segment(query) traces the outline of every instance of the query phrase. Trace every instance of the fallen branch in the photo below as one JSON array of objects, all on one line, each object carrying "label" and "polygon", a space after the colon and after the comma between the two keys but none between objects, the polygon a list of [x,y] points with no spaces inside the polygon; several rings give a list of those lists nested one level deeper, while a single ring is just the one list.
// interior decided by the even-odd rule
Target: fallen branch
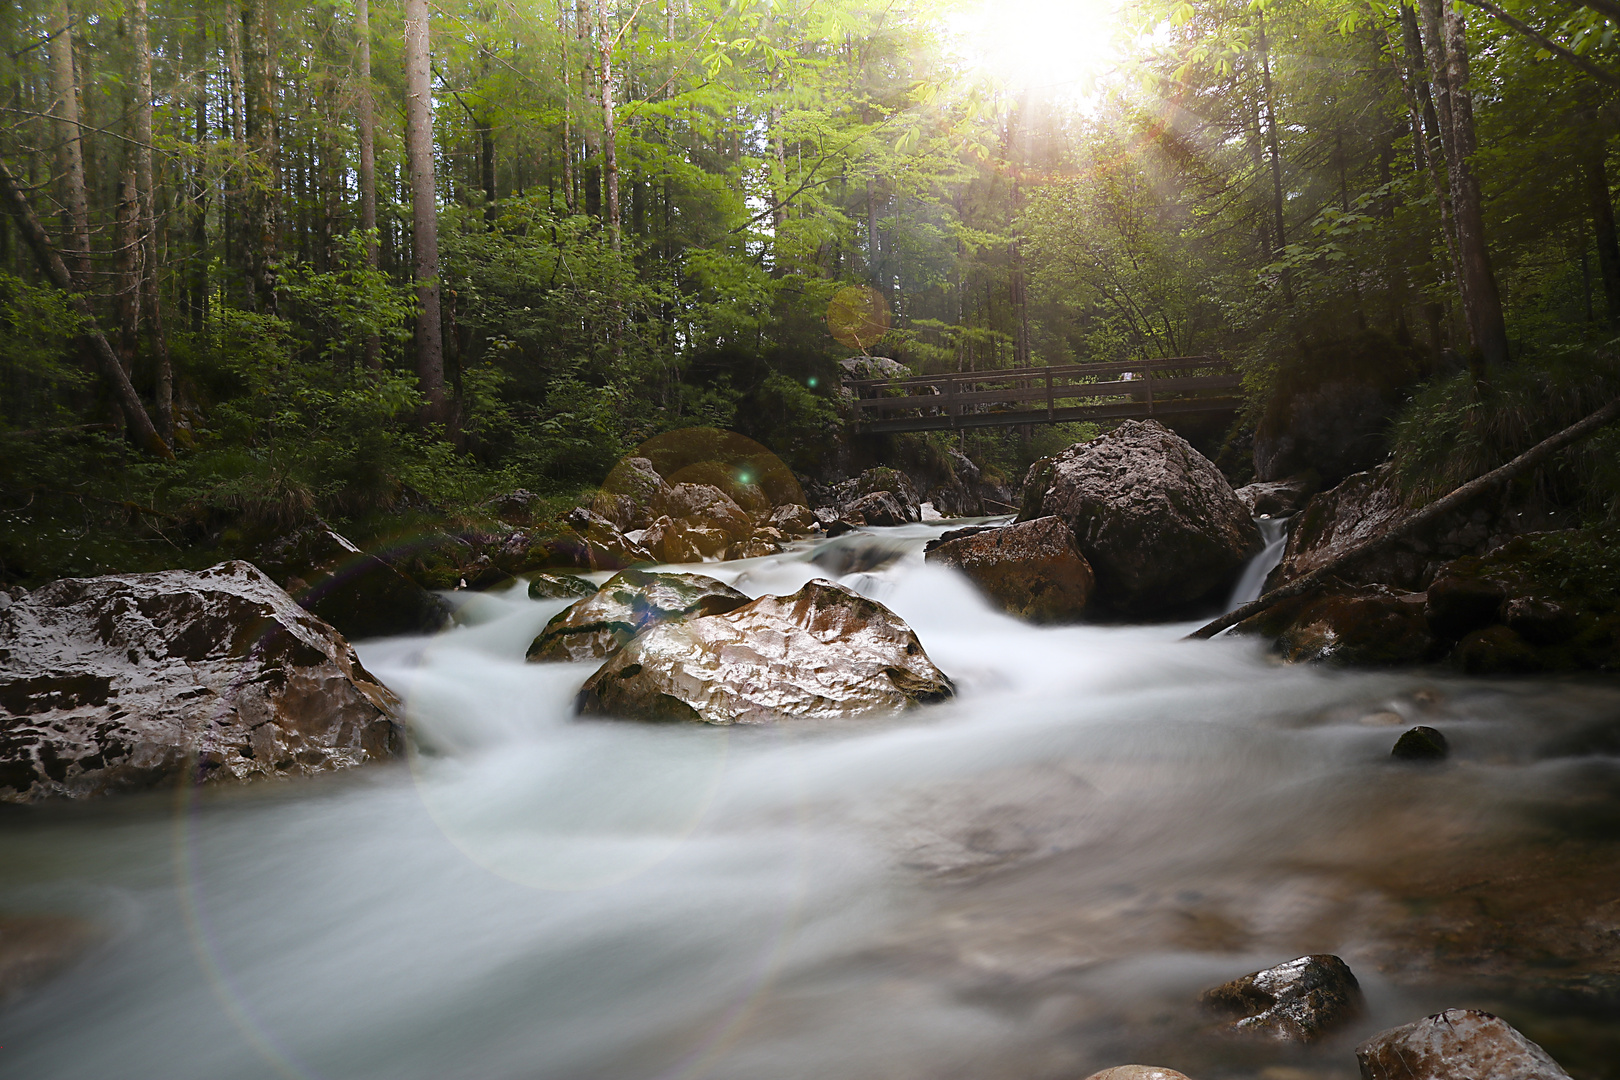
[{"label": "fallen branch", "polygon": [[76,288],[71,275],[61,257],[52,245],[27,197],[4,161],[0,159],[0,188],[17,219],[25,238],[45,274],[67,295],[74,309],[83,321],[83,334],[95,355],[142,447],[153,456],[173,461],[174,453],[157,432],[146,410],[116,354],[97,324],[93,312],[83,294]]},{"label": "fallen branch", "polygon": [[1463,506],[1480,494],[1529,470],[1554,454],[1620,418],[1620,397],[1583,419],[1544,440],[1505,464],[1462,485],[1443,497],[1427,505],[1376,537],[1355,547],[1313,570],[1216,619],[1189,635],[1188,639],[1207,639],[1285,600],[1305,593],[1360,559],[1383,551],[1446,514]]}]

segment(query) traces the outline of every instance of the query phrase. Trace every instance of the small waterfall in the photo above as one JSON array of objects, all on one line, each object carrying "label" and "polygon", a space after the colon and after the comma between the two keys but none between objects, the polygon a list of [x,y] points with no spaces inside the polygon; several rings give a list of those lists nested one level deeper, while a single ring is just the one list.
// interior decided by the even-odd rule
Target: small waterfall
[{"label": "small waterfall", "polygon": [[1281,561],[1287,540],[1287,528],[1288,518],[1261,517],[1254,519],[1266,543],[1263,549],[1251,559],[1233,590],[1227,605],[1228,612],[1261,596],[1267,576]]}]

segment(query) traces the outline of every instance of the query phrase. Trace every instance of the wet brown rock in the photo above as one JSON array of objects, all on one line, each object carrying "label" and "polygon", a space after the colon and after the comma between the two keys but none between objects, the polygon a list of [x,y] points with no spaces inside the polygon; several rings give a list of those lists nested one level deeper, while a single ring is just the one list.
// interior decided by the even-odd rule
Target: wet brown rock
[{"label": "wet brown rock", "polygon": [[1389,666],[1421,662],[1430,656],[1434,646],[1424,613],[1425,594],[1401,594],[1377,586],[1312,594],[1286,600],[1236,626],[1234,633],[1259,635],[1273,639],[1276,651],[1290,662],[1325,661],[1355,666]]},{"label": "wet brown rock", "polygon": [[893,493],[886,491],[877,491],[862,496],[848,505],[843,512],[843,519],[852,523],[869,526],[894,526],[906,524],[908,520],[905,509]]},{"label": "wet brown rock", "polygon": [[0,801],[24,802],[52,796],[83,797],[148,787],[184,776],[209,781],[324,772],[392,756],[402,746],[395,697],[368,673],[341,634],[300,607],[255,566],[236,560],[204,570],[60,580],[41,587],[0,612]]},{"label": "wet brown rock", "polygon": [[1338,957],[1324,954],[1307,956],[1245,976],[1204,993],[1204,1003],[1217,1012],[1237,1017],[1226,1026],[1233,1032],[1259,1034],[1285,1041],[1310,1042],[1359,1012],[1362,1002],[1360,987],[1348,966]]},{"label": "wet brown rock", "polygon": [[1569,1076],[1549,1054],[1501,1019],[1483,1011],[1451,1009],[1408,1025],[1377,1034],[1356,1049],[1362,1080],[1569,1080]]},{"label": "wet brown rock", "polygon": [[1184,1074],[1176,1070],[1155,1066],[1129,1064],[1104,1069],[1089,1076],[1085,1080],[1190,1080]]},{"label": "wet brown rock", "polygon": [[776,529],[785,536],[804,536],[817,532],[820,526],[816,516],[808,507],[798,504],[789,504],[775,507],[767,518],[765,524]]},{"label": "wet brown rock", "polygon": [[445,627],[451,614],[448,604],[382,560],[366,552],[329,527],[319,523],[290,532],[264,545],[253,561],[305,608],[352,639],[415,633],[430,633]]},{"label": "wet brown rock", "polygon": [[1528,673],[1544,670],[1546,664],[1539,652],[1510,627],[1498,624],[1473,631],[1458,642],[1452,653],[1452,662],[1468,674],[1482,675]]},{"label": "wet brown rock", "polygon": [[613,570],[636,564],[646,564],[654,561],[652,554],[643,545],[630,541],[613,522],[589,509],[580,507],[570,511],[563,520],[584,541],[588,566],[594,570]]},{"label": "wet brown rock", "polygon": [[517,525],[527,525],[533,523],[537,514],[544,506],[544,498],[525,489],[519,488],[489,500],[483,505],[501,521]]},{"label": "wet brown rock", "polygon": [[609,474],[591,507],[596,513],[613,522],[618,529],[625,532],[646,528],[656,516],[652,508],[661,496],[670,488],[649,459],[641,457],[630,457],[620,461]]},{"label": "wet brown rock", "polygon": [[673,486],[660,494],[653,504],[653,511],[659,517],[667,517],[676,521],[684,520],[689,527],[699,527],[715,529],[726,536],[729,542],[745,539],[752,533],[753,523],[750,517],[726,492],[715,486],[707,484],[681,483]]},{"label": "wet brown rock", "polygon": [[780,532],[771,527],[763,527],[755,530],[751,537],[746,540],[735,543],[726,551],[725,558],[729,560],[755,558],[781,552],[784,538]]},{"label": "wet brown rock", "polygon": [[1032,467],[1019,520],[1056,515],[1070,527],[1085,558],[1096,574],[1098,599],[1120,613],[1145,616],[1229,589],[1247,560],[1262,547],[1261,534],[1219,470],[1181,438],[1155,421],[1127,421],[1109,434],[1073,447]]},{"label": "wet brown rock", "polygon": [[1049,516],[997,529],[977,530],[930,546],[925,557],[927,561],[960,569],[990,598],[1009,613],[1038,623],[1073,621],[1082,615],[1096,586],[1091,567],[1080,552],[1070,529],[1057,517]]},{"label": "wet brown rock", "polygon": [[676,520],[660,516],[643,534],[641,542],[660,562],[672,564],[687,564],[720,559],[734,542],[730,534],[716,527],[683,519]]},{"label": "wet brown rock", "polygon": [[577,701],[580,713],[650,720],[689,720],[721,725],[771,722],[780,719],[826,719],[852,717],[946,699],[955,693],[950,680],[930,661],[910,627],[882,605],[829,582],[816,579],[789,597],[765,596],[725,614],[690,618],[654,627],[635,637],[586,682]]},{"label": "wet brown rock", "polygon": [[534,576],[527,587],[530,599],[539,600],[573,598],[593,595],[598,587],[586,579],[571,575],[541,573]]},{"label": "wet brown rock", "polygon": [[653,573],[629,569],[614,576],[598,590],[553,617],[528,650],[527,659],[532,662],[593,660],[608,657],[646,628],[656,623],[730,611],[750,602],[746,595],[702,574]]}]

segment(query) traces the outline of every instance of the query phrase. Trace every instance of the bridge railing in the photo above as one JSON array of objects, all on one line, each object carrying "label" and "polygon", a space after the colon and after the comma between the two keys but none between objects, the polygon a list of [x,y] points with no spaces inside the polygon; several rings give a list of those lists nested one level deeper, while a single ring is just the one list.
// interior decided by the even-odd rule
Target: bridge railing
[{"label": "bridge railing", "polygon": [[1018,368],[992,371],[949,373],[898,379],[847,380],[842,385],[853,394],[856,423],[879,422],[905,413],[917,417],[958,418],[971,415],[1006,413],[1008,423],[1063,419],[1079,411],[1091,412],[1081,404],[1131,403],[1130,414],[1153,416],[1156,404],[1168,412],[1183,412],[1198,399],[1240,387],[1241,378],[1227,361],[1208,355],[1147,360]]}]

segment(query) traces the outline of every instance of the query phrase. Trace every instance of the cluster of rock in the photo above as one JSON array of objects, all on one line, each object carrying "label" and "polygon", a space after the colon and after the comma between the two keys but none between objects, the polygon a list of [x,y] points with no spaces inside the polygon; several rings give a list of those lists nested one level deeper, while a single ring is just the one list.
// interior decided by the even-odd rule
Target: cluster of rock
[{"label": "cluster of rock", "polygon": [[343,635],[304,609],[255,566],[235,560],[205,570],[58,580],[30,592],[8,591],[0,604],[0,801],[23,802],[53,796],[81,797],[146,788],[184,778],[199,782],[324,772],[393,756],[403,746],[398,700],[364,668]]},{"label": "cluster of rock", "polygon": [[[1443,661],[1472,674],[1615,669],[1620,663],[1620,604],[1612,589],[1598,588],[1568,562],[1549,564],[1544,553],[1575,533],[1569,530],[1543,531],[1552,522],[1501,499],[1486,498],[1383,552],[1350,564],[1330,585],[1287,599],[1239,624],[1234,632],[1267,637],[1278,654],[1289,661],[1327,661],[1367,667]],[[1335,488],[1312,497],[1292,524],[1283,558],[1266,583],[1272,589],[1317,568],[1384,532],[1409,513],[1386,470],[1353,475]]]},{"label": "cluster of rock", "polygon": [[1249,559],[1264,545],[1251,513],[1216,466],[1172,431],[1152,421],[1127,421],[1111,432],[1033,464],[1026,479],[1016,523],[1000,529],[973,528],[948,532],[927,547],[926,560],[962,570],[997,604],[1014,615],[1042,622],[1073,621],[1098,608],[1112,617],[1151,618],[1222,600]]},{"label": "cluster of rock", "polygon": [[605,661],[583,685],[576,702],[579,713],[645,720],[694,720],[719,725],[761,723],[773,720],[847,718],[945,700],[955,693],[951,682],[929,659],[910,627],[882,605],[825,580],[813,580],[792,596],[750,598],[706,576],[627,570],[553,618],[528,649],[530,661]]},{"label": "cluster of rock", "polygon": [[[1544,1050],[1500,1018],[1478,1010],[1452,1009],[1371,1036],[1354,1049],[1362,1080],[1569,1080],[1569,1075]],[[1302,1044],[1318,1042],[1364,1014],[1362,993],[1352,970],[1338,957],[1326,954],[1307,956],[1238,978],[1204,993],[1203,1002],[1220,1020],[1220,1030],[1227,1034]],[[1191,1080],[1181,1072],[1157,1066],[1123,1065],[1093,1073],[1087,1080]]]}]

